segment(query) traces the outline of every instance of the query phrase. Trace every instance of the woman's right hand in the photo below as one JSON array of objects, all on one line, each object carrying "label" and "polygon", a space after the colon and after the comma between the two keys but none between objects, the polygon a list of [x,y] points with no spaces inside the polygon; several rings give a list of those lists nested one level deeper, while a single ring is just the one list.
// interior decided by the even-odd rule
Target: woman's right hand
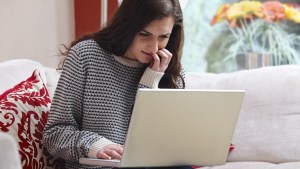
[{"label": "woman's right hand", "polygon": [[166,69],[167,69],[170,62],[172,58],[172,53],[170,53],[167,49],[163,48],[164,49],[160,49],[156,54],[152,54],[153,60],[154,61],[150,64],[150,68],[155,71],[159,72],[164,73]]},{"label": "woman's right hand", "polygon": [[124,146],[123,145],[115,144],[110,144],[112,145],[108,145],[103,148],[97,152],[97,158],[106,159],[121,159],[121,157],[123,153]]}]

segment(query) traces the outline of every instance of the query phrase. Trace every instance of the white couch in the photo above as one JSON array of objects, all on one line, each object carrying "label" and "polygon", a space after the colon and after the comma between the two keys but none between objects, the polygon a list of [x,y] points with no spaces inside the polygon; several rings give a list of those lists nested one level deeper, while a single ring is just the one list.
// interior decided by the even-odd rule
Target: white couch
[{"label": "white couch", "polygon": [[13,86],[29,77],[35,69],[38,69],[43,80],[46,86],[51,97],[52,98],[58,81],[59,75],[58,71],[57,71],[53,68],[45,67],[40,63],[36,61],[25,59],[14,59],[16,60],[11,60],[0,63],[0,94],[1,94],[5,91],[13,87]]},{"label": "white couch", "polygon": [[0,133],[0,155],[0,168],[3,169],[21,169],[20,157],[19,157],[18,153],[18,149],[17,144],[13,137],[8,134],[4,133]]},{"label": "white couch", "polygon": [[[50,109],[51,101],[49,102],[53,96],[59,76],[59,74],[55,69],[46,67],[35,61],[23,59],[16,60],[12,60],[0,63],[0,132],[3,131],[6,133],[0,133],[0,140],[8,142],[12,141],[11,136],[15,142],[10,144],[0,141],[0,152],[5,158],[0,157],[0,169],[6,169],[11,168],[18,169],[21,165],[24,168],[61,168],[61,161],[50,157],[48,153],[44,151],[41,145],[41,132],[46,122],[48,110]],[[34,80],[29,81],[23,89],[18,85],[33,75],[33,71],[37,69],[40,76]],[[15,151],[16,144],[19,152]],[[49,94],[45,92],[45,85]],[[23,97],[20,97],[23,93],[27,95]],[[27,85],[29,84],[34,84],[33,86]],[[32,100],[27,99],[32,97]],[[11,97],[7,97],[8,94]]]},{"label": "white couch", "polygon": [[[186,73],[186,88],[211,89],[242,89],[246,91],[246,94],[232,142],[236,148],[229,154],[228,161],[225,165],[212,167],[203,167],[203,169],[300,169],[300,163],[300,128],[300,66],[295,66],[290,65],[286,66],[269,67],[257,69],[241,71],[230,73],[215,74],[205,73]],[[39,69],[44,82],[52,99],[53,95],[59,75],[55,69],[43,67],[40,63],[28,60],[13,60],[6,62],[0,63],[0,93],[10,88],[18,82],[24,80],[31,75],[34,69]],[[0,152],[8,151],[6,147],[0,144]],[[10,70],[10,74],[3,72],[4,69]],[[13,76],[13,78],[8,78],[8,76]],[[2,163],[0,158],[0,164]]]},{"label": "white couch", "polygon": [[203,169],[300,169],[300,76],[300,66],[292,65],[285,65],[287,66],[268,67],[257,69],[247,70],[230,73],[217,74],[199,73],[188,73],[186,78],[187,88],[214,89],[244,89],[246,93],[232,142],[236,147],[229,155],[227,164],[223,166],[213,167],[204,167]]}]

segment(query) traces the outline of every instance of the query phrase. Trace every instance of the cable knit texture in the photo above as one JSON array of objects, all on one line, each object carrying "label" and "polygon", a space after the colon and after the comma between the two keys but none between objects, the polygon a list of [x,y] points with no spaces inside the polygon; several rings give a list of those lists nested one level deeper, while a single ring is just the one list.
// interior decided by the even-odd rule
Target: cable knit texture
[{"label": "cable knit texture", "polygon": [[50,111],[47,124],[44,132],[43,143],[52,155],[59,157],[65,160],[65,168],[102,168],[93,166],[85,166],[78,164],[79,157],[91,157],[95,158],[98,150],[110,144],[124,144],[137,90],[139,87],[158,88],[158,84],[163,75],[150,69],[146,71],[147,66],[136,61],[128,60],[122,57],[115,56],[104,50],[93,40],[85,40],[72,47],[65,62],[64,67],[55,92]]}]

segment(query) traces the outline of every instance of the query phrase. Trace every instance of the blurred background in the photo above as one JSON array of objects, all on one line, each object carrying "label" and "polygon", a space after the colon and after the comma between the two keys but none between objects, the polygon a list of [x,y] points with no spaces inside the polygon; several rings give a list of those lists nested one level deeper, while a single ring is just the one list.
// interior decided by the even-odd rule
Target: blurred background
[{"label": "blurred background", "polygon": [[[0,62],[12,59],[18,59],[25,58],[40,61],[43,65],[56,68],[60,59],[58,50],[62,48],[61,44],[68,45],[76,38],[88,33],[99,30],[101,26],[101,14],[103,17],[103,5],[100,0],[89,0],[87,1],[79,0],[0,0]],[[236,0],[211,0],[207,1],[201,0],[180,0],[184,15],[185,33],[185,41],[182,62],[186,71],[201,72],[214,72],[218,73],[222,72],[231,71],[230,64],[226,65],[222,61],[226,52],[226,46],[222,45],[228,34],[228,24],[222,23],[211,26],[210,23],[217,10],[222,4],[236,2]],[[106,19],[110,19],[121,0],[106,0]],[[300,30],[300,26],[291,25],[291,31],[299,35]],[[280,0],[283,2],[295,3],[300,4],[299,0]]]}]

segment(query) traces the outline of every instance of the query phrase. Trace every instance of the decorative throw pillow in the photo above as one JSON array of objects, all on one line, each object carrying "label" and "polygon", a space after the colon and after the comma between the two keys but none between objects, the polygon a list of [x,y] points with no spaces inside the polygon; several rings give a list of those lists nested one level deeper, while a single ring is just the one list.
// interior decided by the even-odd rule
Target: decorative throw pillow
[{"label": "decorative throw pillow", "polygon": [[38,70],[35,70],[31,76],[26,80],[18,84],[13,88],[8,90],[1,95],[0,96],[0,132],[6,132],[10,134],[18,142],[21,161],[23,169],[33,169],[50,168],[60,168],[60,162],[54,161],[45,150],[42,145],[42,133],[46,124],[51,103],[50,97],[41,77]]}]

